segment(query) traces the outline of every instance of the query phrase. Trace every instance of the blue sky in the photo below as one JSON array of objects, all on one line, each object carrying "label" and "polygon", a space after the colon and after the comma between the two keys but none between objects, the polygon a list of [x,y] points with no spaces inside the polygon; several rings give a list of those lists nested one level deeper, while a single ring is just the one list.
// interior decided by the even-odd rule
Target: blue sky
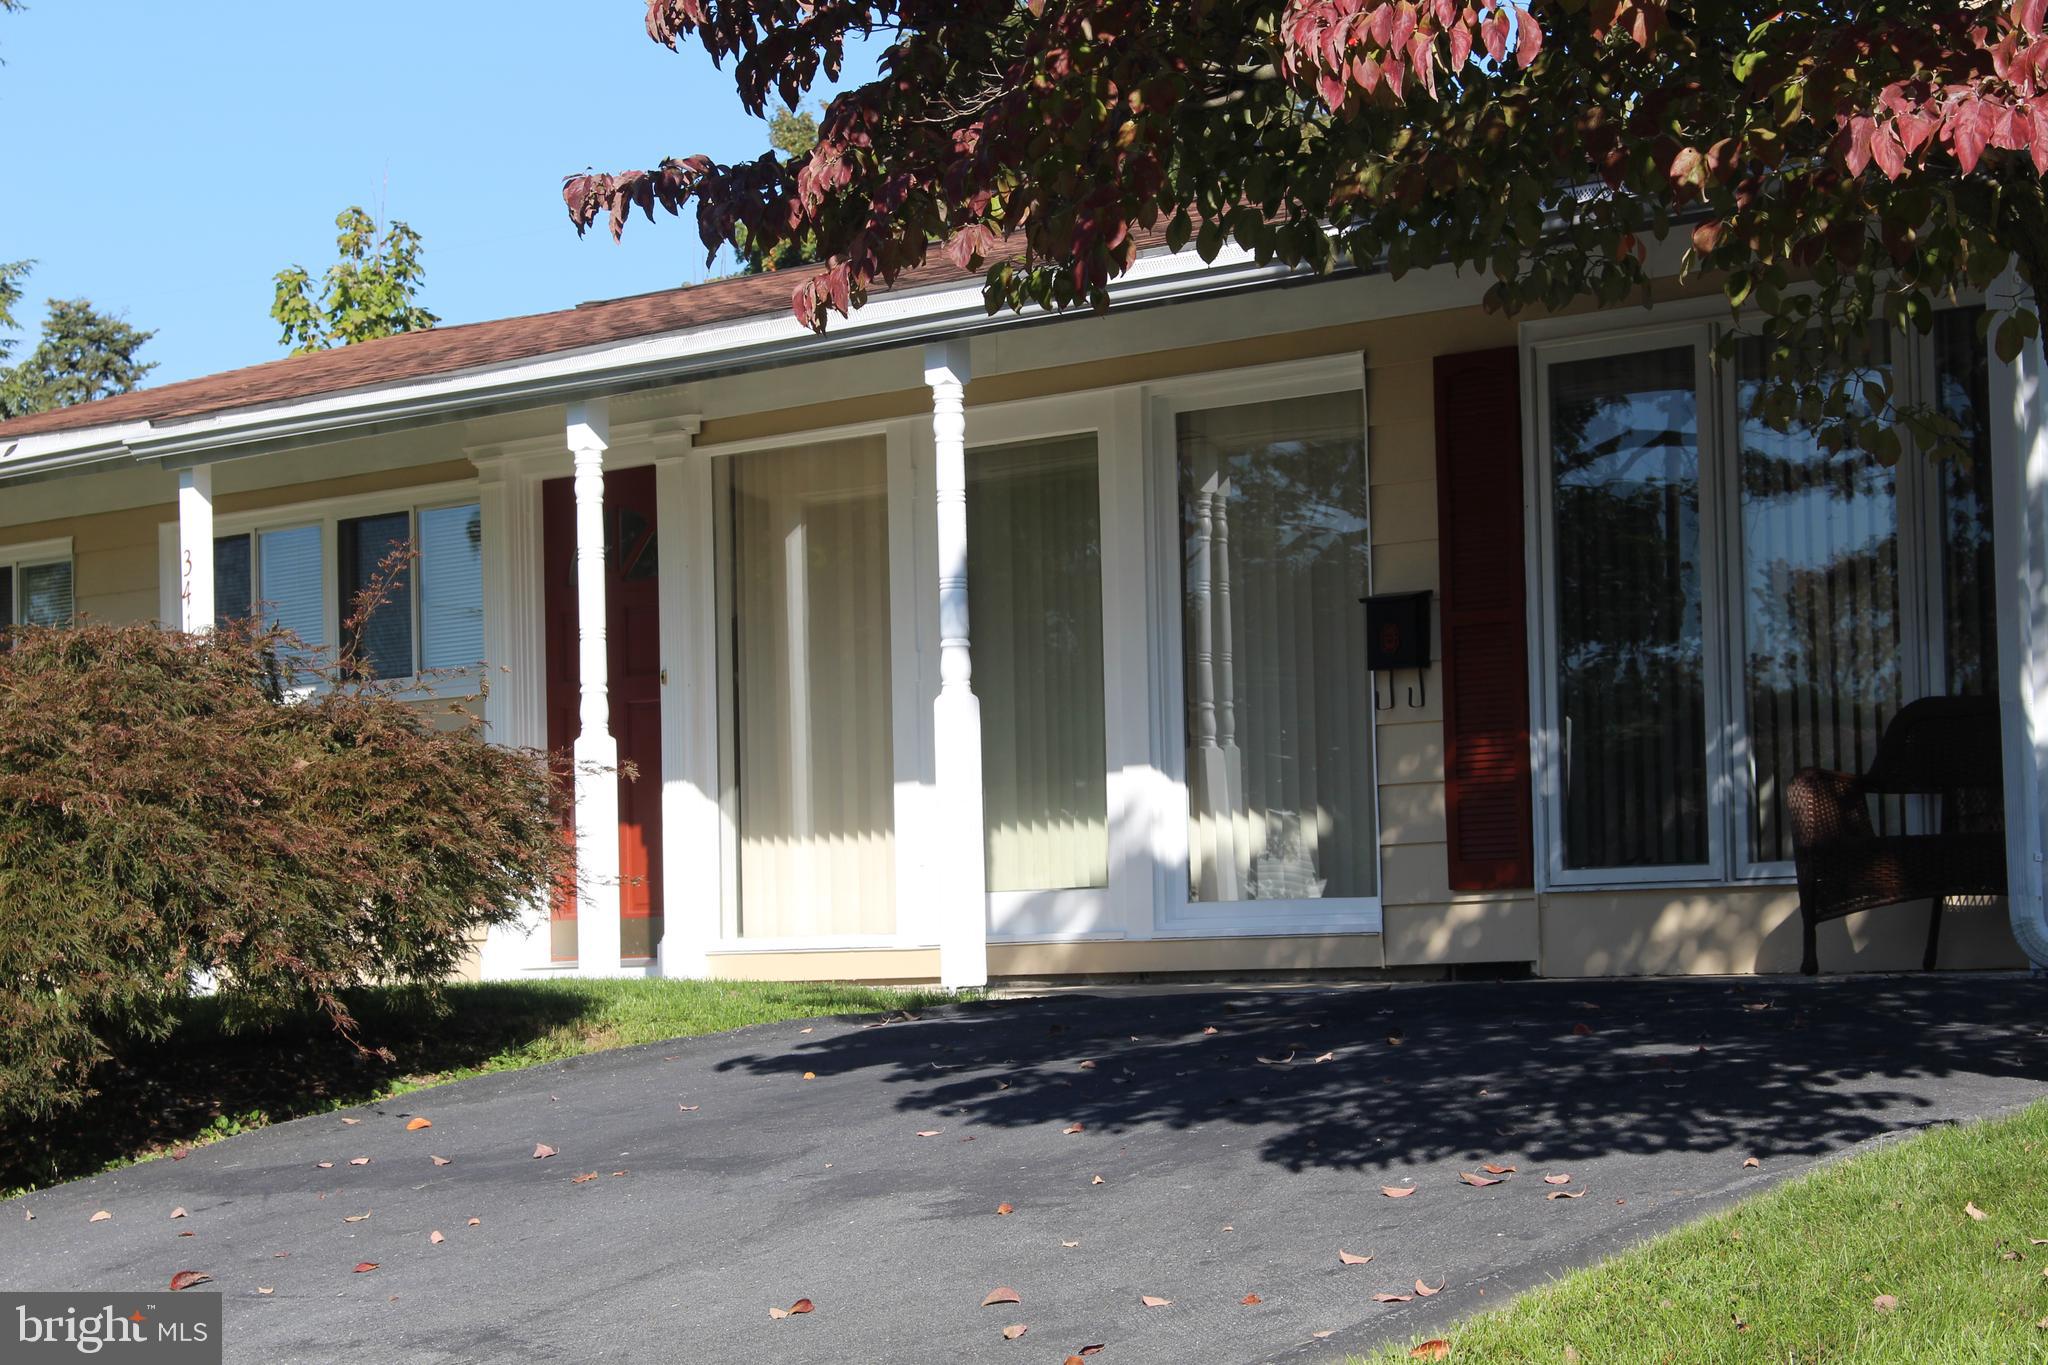
[{"label": "blue sky", "polygon": [[28,334],[40,323],[44,298],[83,296],[158,334],[141,354],[158,362],[151,385],[281,357],[269,310],[274,272],[295,262],[318,274],[333,260],[334,215],[350,203],[409,222],[425,236],[426,304],[448,324],[555,308],[702,279],[704,256],[689,218],[637,223],[617,246],[601,231],[579,241],[559,201],[560,177],[588,166],[617,170],[697,151],[732,160],[766,148],[766,126],[741,111],[729,77],[694,49],[672,54],[645,38],[642,0],[505,0],[489,5],[443,0],[315,5],[249,0],[30,0],[29,10],[0,16],[0,122],[10,133],[0,154],[0,260],[37,259],[20,316]]}]

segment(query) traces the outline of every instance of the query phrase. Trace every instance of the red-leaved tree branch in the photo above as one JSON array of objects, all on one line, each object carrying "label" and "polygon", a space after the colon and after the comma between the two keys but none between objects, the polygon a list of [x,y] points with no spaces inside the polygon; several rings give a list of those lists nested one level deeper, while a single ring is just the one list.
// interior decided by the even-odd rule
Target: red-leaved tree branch
[{"label": "red-leaved tree branch", "polygon": [[[1942,298],[1988,287],[2012,266],[2030,293],[2047,271],[2048,0],[1839,0],[1810,4],[1650,0],[816,0],[651,0],[648,33],[672,48],[691,41],[732,70],[741,104],[756,115],[837,78],[850,40],[885,35],[877,78],[833,94],[808,157],[725,164],[697,155],[639,170],[569,177],[564,198],[579,231],[605,216],[617,235],[633,210],[694,208],[703,245],[761,260],[799,241],[815,255],[791,289],[795,317],[817,329],[939,252],[984,274],[989,307],[1102,305],[1148,233],[1213,258],[1230,243],[1260,258],[1323,270],[1347,261],[1401,271],[1445,262],[1489,276],[1488,306],[1506,310],[1622,300],[1649,286],[1648,244],[1680,233],[1690,271],[1711,272],[1769,341],[1775,367],[1789,372],[1811,343],[1846,353],[1873,322],[1927,326]],[[1996,347],[2009,356],[2039,331],[2030,298],[2013,299]],[[1801,396],[1831,422],[1857,406],[1838,382]],[[1875,419],[1841,438],[1894,446]]]}]

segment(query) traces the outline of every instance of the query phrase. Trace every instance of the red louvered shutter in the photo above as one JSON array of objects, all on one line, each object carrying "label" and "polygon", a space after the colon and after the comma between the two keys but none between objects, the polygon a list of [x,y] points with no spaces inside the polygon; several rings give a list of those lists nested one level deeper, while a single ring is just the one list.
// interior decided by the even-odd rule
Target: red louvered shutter
[{"label": "red louvered shutter", "polygon": [[1500,890],[1533,886],[1533,871],[1522,447],[1518,354],[1514,347],[1438,357],[1435,366],[1441,617],[1449,882],[1453,890]]}]

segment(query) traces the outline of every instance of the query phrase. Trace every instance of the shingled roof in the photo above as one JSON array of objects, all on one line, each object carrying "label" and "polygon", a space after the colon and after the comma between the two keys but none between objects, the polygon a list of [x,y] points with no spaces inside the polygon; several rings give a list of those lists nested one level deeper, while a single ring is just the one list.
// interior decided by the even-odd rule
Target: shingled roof
[{"label": "shingled roof", "polygon": [[[564,310],[426,330],[278,360],[0,422],[0,442],[27,436],[141,422],[157,423],[380,386],[787,311],[800,270],[747,276],[587,304]],[[940,258],[898,277],[896,289],[968,278],[969,273]]]}]

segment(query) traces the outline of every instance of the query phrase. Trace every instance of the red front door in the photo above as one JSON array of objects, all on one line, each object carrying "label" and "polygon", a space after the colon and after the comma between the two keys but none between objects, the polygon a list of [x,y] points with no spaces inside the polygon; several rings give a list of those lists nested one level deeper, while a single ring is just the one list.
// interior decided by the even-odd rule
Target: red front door
[{"label": "red front door", "polygon": [[[610,725],[623,762],[638,771],[634,780],[620,779],[621,940],[624,959],[652,958],[662,934],[659,589],[653,469],[641,467],[606,474],[604,508]],[[566,754],[578,730],[580,678],[572,479],[547,480],[542,489],[545,587],[544,591],[548,747]],[[577,956],[574,900],[558,895],[552,911],[551,957],[572,962]]]}]

